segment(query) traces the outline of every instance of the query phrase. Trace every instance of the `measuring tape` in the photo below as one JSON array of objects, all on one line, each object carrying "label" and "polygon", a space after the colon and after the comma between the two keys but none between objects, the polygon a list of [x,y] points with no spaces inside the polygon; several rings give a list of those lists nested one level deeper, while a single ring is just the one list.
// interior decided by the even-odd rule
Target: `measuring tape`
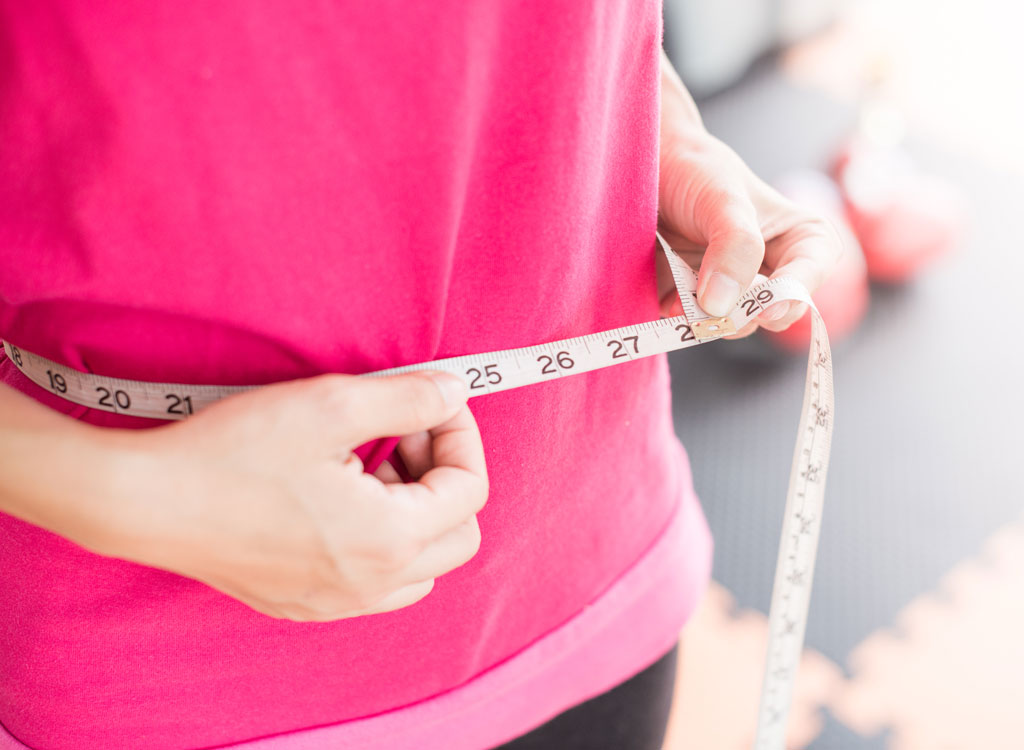
[{"label": "measuring tape", "polygon": [[[754,750],[782,750],[793,685],[803,643],[818,539],[833,422],[833,386],[830,347],[824,325],[805,287],[789,277],[758,281],[744,294],[728,317],[707,316],[696,304],[696,274],[658,236],[658,241],[669,263],[685,315],[528,347],[448,358],[369,373],[362,377],[383,377],[422,370],[445,371],[463,379],[472,398],[602,368],[645,357],[694,346],[735,333],[770,305],[787,300],[809,303],[812,317],[812,336],[799,429],[793,458],[769,618],[769,642]],[[183,419],[220,399],[261,386],[196,385],[144,382],[84,373],[51,361],[4,341],[5,353],[30,380],[61,397],[90,408],[164,420]]]}]

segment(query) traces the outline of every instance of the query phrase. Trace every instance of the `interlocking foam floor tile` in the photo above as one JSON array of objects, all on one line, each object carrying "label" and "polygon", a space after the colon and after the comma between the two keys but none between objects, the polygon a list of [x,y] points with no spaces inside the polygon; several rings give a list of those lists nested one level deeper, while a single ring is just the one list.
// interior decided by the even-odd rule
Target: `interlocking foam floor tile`
[{"label": "interlocking foam floor tile", "polygon": [[[737,608],[732,594],[713,581],[705,598],[683,633],[677,689],[665,750],[749,750],[754,736],[768,634],[767,618],[758,611]],[[807,748],[822,729],[824,719],[821,709],[838,688],[843,676],[835,664],[817,651],[805,650],[800,666],[790,718],[787,745],[792,750]]]},{"label": "interlocking foam floor tile", "polygon": [[876,631],[855,648],[848,660],[853,678],[835,691],[829,708],[839,721],[867,736],[887,728],[891,729],[890,750],[1018,750],[1024,746],[1024,522],[1001,528],[987,541],[980,557],[959,563],[943,579],[938,591],[918,596],[899,613],[895,628]]}]

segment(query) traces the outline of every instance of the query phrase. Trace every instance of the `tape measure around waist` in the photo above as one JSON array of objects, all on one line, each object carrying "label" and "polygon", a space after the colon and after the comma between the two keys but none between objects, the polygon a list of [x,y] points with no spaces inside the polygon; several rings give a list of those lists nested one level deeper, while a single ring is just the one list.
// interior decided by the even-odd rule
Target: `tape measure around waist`
[{"label": "tape measure around waist", "polygon": [[[772,304],[789,299],[811,305],[812,334],[800,421],[792,464],[769,617],[769,641],[754,750],[782,750],[795,677],[803,642],[820,526],[833,423],[833,384],[830,348],[824,325],[805,288],[790,277],[760,281],[747,290],[728,317],[710,317],[696,305],[696,274],[657,237],[669,263],[685,315],[652,321],[534,346],[454,357],[367,373],[362,377],[382,377],[420,370],[442,370],[462,378],[473,398],[607,367],[708,342],[736,332]],[[228,386],[146,382],[79,372],[3,341],[7,355],[30,380],[61,397],[87,407],[136,416],[167,420],[183,419],[220,399],[261,386]]]}]

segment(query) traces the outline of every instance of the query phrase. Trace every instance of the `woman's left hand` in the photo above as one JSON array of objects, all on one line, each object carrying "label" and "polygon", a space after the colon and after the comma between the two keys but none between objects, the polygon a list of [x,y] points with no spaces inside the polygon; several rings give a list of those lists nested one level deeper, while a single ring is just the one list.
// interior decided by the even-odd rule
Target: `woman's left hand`
[{"label": "woman's left hand", "polygon": [[[797,278],[812,294],[833,270],[843,250],[839,234],[829,221],[796,205],[758,178],[733,150],[705,131],[692,100],[663,54],[662,71],[662,106],[659,178],[659,230],[667,242],[695,269],[699,267],[697,303],[710,315],[726,316],[759,272],[772,278],[787,275]],[[731,339],[751,334],[759,325],[773,331],[785,330],[808,310],[806,304],[785,301],[770,306]],[[666,317],[683,313],[666,264],[659,254],[658,268],[660,309]]]}]

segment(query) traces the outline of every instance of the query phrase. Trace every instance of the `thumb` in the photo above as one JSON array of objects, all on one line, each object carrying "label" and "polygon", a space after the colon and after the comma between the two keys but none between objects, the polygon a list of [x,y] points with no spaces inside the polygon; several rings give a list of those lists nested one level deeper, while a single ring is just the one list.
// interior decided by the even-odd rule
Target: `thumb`
[{"label": "thumb", "polygon": [[746,290],[759,270],[765,255],[765,244],[754,206],[749,200],[724,196],[719,200],[709,202],[705,210],[710,214],[704,219],[707,227],[708,247],[700,268],[697,290],[698,304],[712,316],[725,316],[732,310],[744,290]]},{"label": "thumb", "polygon": [[374,377],[331,376],[328,415],[343,440],[352,445],[358,445],[379,437],[408,435],[433,428],[452,418],[468,400],[468,389],[461,379],[448,373],[432,371],[419,371],[411,373],[380,378]]}]

